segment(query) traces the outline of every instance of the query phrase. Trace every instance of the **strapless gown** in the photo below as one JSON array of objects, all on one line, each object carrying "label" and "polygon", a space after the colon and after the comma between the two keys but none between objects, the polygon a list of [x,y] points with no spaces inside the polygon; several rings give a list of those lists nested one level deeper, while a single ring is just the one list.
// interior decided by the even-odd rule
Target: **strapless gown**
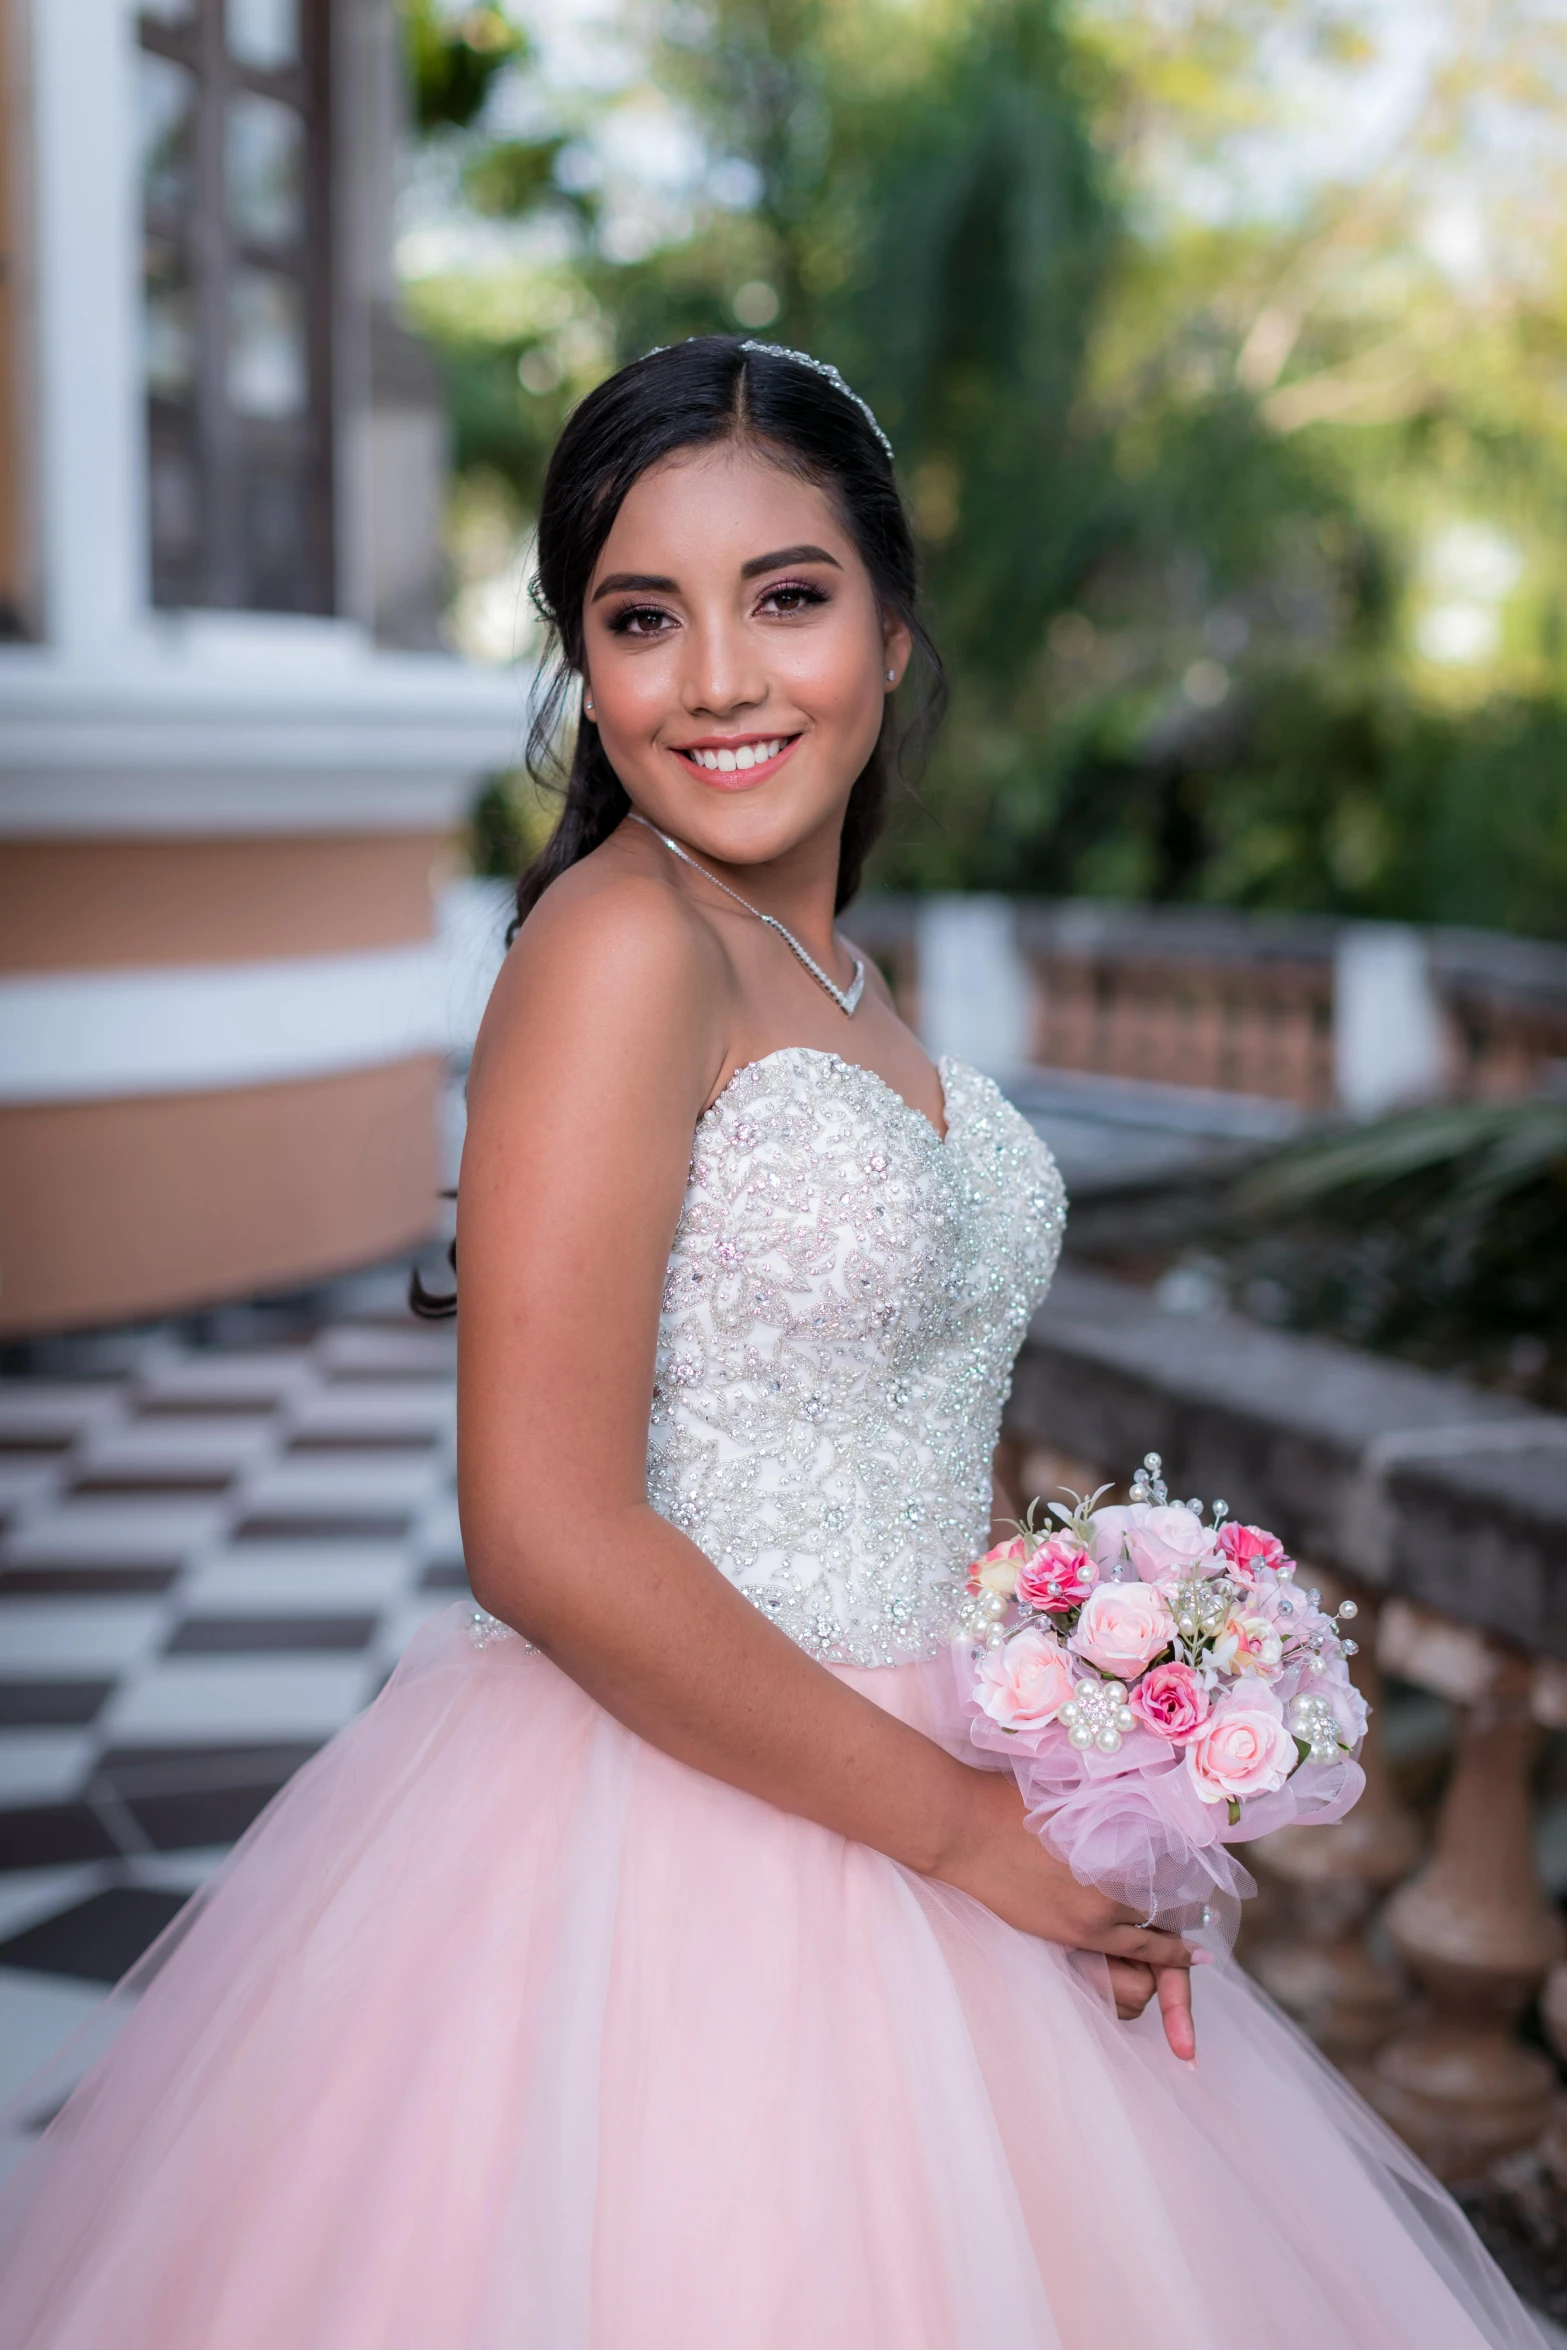
[{"label": "strapless gown", "polygon": [[[1232,1965],[1198,1973],[1199,2070],[1170,2057],[1155,2016],[1117,2023],[1101,1965],[1016,1933],[970,1899],[674,1762],[611,1720],[543,1656],[471,1609],[455,1608],[419,1636],[376,1704],[296,1776],[136,1974],[128,2019],[6,2191],[0,2339],[6,2350],[1125,2350],[1538,2350],[1537,2332],[1446,2196]],[[946,1064],[947,1139],[867,1070],[800,1048],[742,1070],[698,1127],[661,1321],[648,1467],[650,1498],[788,1635],[887,1709],[956,1744],[949,1642],[964,1565],[986,1540],[990,1459],[1014,1354],[1055,1263],[1065,1204],[1050,1156],[988,1081]]]}]

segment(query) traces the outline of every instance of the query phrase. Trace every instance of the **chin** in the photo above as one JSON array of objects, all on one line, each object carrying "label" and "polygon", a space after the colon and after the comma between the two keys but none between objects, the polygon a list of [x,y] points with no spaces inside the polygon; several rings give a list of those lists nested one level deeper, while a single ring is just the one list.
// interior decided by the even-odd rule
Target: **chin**
[{"label": "chin", "polygon": [[706,842],[711,855],[735,864],[764,864],[782,858],[830,825],[835,830],[841,822],[845,799],[804,805],[793,792],[786,797],[761,784],[750,791],[701,793],[687,796],[689,838]]}]

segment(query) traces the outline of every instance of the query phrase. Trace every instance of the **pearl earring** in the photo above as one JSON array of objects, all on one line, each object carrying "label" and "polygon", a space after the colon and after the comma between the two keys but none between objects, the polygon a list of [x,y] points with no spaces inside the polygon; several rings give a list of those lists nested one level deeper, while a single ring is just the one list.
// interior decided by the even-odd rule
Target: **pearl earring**
[{"label": "pearl earring", "polygon": [[894,670],[890,669],[886,672],[887,682],[890,684],[896,684],[896,674]]}]

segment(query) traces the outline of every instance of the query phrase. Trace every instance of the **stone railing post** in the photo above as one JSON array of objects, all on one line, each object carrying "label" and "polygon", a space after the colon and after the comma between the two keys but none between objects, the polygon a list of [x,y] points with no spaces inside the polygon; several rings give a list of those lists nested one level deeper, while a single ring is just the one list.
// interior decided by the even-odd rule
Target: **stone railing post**
[{"label": "stone railing post", "polygon": [[[1563,2208],[1567,2210],[1567,2090],[1554,2099],[1551,2118],[1540,2148],[1541,2163],[1556,2193],[1563,2199]],[[1541,1997],[1541,2018],[1545,2035],[1563,2064],[1567,2066],[1567,1961],[1554,1966]]]},{"label": "stone railing post", "polygon": [[1532,1711],[1533,1673],[1529,1662],[1465,1627],[1394,1600],[1382,1611],[1381,1662],[1460,1706],[1462,1724],[1431,1857],[1393,1896],[1384,1914],[1387,1932],[1425,1997],[1415,2021],[1383,2047],[1361,2083],[1374,2104],[1438,2175],[1453,2185],[1478,2180],[1495,2159],[1537,2145],[1550,2118],[1556,2074],[1548,2058],[1517,2041],[1512,2026],[1565,1947],[1562,1924],[1538,1879],[1532,1837],[1530,1776],[1541,1733]]},{"label": "stone railing post", "polygon": [[[1333,1826],[1288,1828],[1262,1839],[1253,1847],[1258,1873],[1284,1891],[1265,1936],[1244,1951],[1247,1968],[1335,2062],[1352,2073],[1395,2031],[1408,2006],[1402,1978],[1368,1944],[1366,1928],[1377,1903],[1414,1868],[1421,1842],[1418,1824],[1396,1792],[1384,1748],[1381,1721],[1382,1682],[1374,1653],[1376,1617],[1363,1595],[1353,1676],[1371,1708],[1371,1722],[1361,1758],[1366,1775],[1365,1793],[1347,1818]],[[1333,1579],[1313,1568],[1300,1571],[1302,1584],[1319,1583],[1329,1608],[1345,1595]]]}]

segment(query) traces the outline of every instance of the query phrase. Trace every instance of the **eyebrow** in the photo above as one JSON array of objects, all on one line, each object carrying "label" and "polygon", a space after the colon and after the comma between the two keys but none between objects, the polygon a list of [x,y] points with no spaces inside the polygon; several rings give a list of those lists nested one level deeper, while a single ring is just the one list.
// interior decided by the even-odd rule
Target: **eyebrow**
[{"label": "eyebrow", "polygon": [[841,565],[824,548],[807,543],[787,548],[752,559],[741,567],[741,577],[747,579],[787,566],[805,563],[822,563],[841,569]]},{"label": "eyebrow", "polygon": [[[748,579],[795,564],[822,563],[841,569],[841,565],[826,549],[807,543],[775,551],[752,559],[741,566],[741,578]],[[670,577],[650,574],[618,573],[606,577],[594,591],[592,599],[595,603],[606,595],[631,591],[640,592],[678,593],[678,583]]]},{"label": "eyebrow", "polygon": [[672,578],[651,574],[617,573],[606,577],[595,590],[591,600],[595,602],[612,593],[634,591],[672,593],[677,592],[677,584]]}]

